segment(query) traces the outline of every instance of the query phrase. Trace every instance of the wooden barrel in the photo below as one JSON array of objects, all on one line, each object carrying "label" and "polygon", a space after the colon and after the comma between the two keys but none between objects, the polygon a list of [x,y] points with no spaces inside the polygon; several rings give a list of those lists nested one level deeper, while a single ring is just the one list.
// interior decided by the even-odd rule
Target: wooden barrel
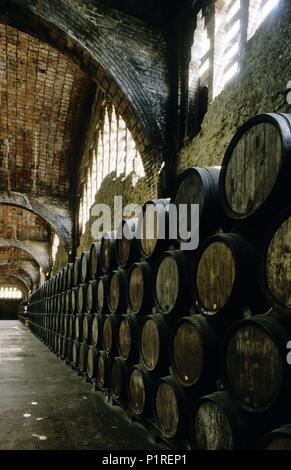
[{"label": "wooden barrel", "polygon": [[65,356],[66,361],[71,362],[72,346],[72,341],[69,337],[67,343],[66,355]]},{"label": "wooden barrel", "polygon": [[154,274],[152,269],[147,262],[140,262],[138,263],[134,263],[130,269],[128,275],[128,299],[129,309],[131,313],[138,314],[145,314],[149,313],[154,304],[153,281]]},{"label": "wooden barrel", "polygon": [[87,374],[90,379],[96,379],[97,377],[97,365],[98,353],[95,347],[91,346],[89,346],[87,352]]},{"label": "wooden barrel", "polygon": [[193,220],[191,225],[191,204],[199,204],[199,226],[200,234],[209,235],[220,225],[222,217],[222,212],[219,200],[219,183],[220,167],[213,167],[196,167],[188,168],[178,176],[176,187],[172,200],[177,210],[177,237],[179,241],[183,242],[191,240],[191,232],[193,232]]},{"label": "wooden barrel", "polygon": [[79,257],[76,257],[73,266],[73,285],[76,286],[81,282],[81,256],[77,256]]},{"label": "wooden barrel", "polygon": [[73,313],[69,318],[69,323],[68,336],[71,338],[75,338],[75,327],[76,317]]},{"label": "wooden barrel", "polygon": [[75,336],[76,340],[81,341],[82,339],[83,331],[82,333],[83,325],[83,314],[78,314],[76,315],[75,326]]},{"label": "wooden barrel", "polygon": [[194,266],[193,274],[194,280],[193,285],[194,303],[197,311],[211,317],[222,315],[223,311],[231,314],[231,320],[237,319],[237,315],[244,306],[252,307],[256,302],[260,295],[258,287],[258,278],[257,257],[251,245],[239,235],[230,233],[228,234],[220,234],[209,237],[201,246],[197,255]]},{"label": "wooden barrel", "polygon": [[102,341],[103,324],[105,319],[105,316],[99,313],[94,315],[92,322],[92,329],[91,340],[92,346],[96,347],[101,345]]},{"label": "wooden barrel", "polygon": [[135,219],[122,220],[119,226],[117,231],[116,244],[116,256],[117,262],[119,267],[123,268],[127,268],[133,263],[138,260],[139,256],[138,242],[136,238],[137,231],[138,219],[134,218]]},{"label": "wooden barrel", "polygon": [[77,309],[78,313],[82,313],[85,312],[86,308],[87,287],[87,284],[83,283],[84,284],[80,284],[77,289]]},{"label": "wooden barrel", "polygon": [[131,314],[123,315],[119,326],[118,333],[118,352],[121,357],[131,363],[138,361],[139,353],[138,345],[139,337],[140,323],[135,315]]},{"label": "wooden barrel", "polygon": [[64,320],[64,333],[63,333],[66,338],[68,336],[69,328],[69,321],[70,315],[68,314],[66,314]]},{"label": "wooden barrel", "polygon": [[286,357],[287,353],[286,345],[291,336],[285,325],[281,324],[276,317],[270,314],[265,314],[246,319],[236,323],[229,329],[223,341],[222,367],[222,379],[226,389],[233,397],[241,408],[250,413],[258,413],[270,410],[276,411],[278,418],[281,411],[285,413],[285,418],[290,412],[284,407],[278,409],[290,392],[291,387],[290,374],[290,367],[287,363]]},{"label": "wooden barrel", "polygon": [[65,313],[68,314],[71,312],[71,290],[67,290],[65,296]]},{"label": "wooden barrel", "polygon": [[63,291],[61,295],[61,313],[64,314],[66,313],[66,291]]},{"label": "wooden barrel", "polygon": [[73,281],[73,263],[68,263],[67,267],[66,280],[66,287],[67,289],[71,289]]},{"label": "wooden barrel", "polygon": [[81,263],[80,278],[80,282],[82,283],[86,283],[90,278],[91,280],[90,263],[90,251],[86,251],[81,254]]},{"label": "wooden barrel", "polygon": [[97,382],[99,386],[101,389],[105,389],[109,388],[110,382],[110,371],[111,361],[112,359],[108,353],[104,351],[100,351],[98,352],[97,363]]},{"label": "wooden barrel", "polygon": [[264,437],[263,442],[261,448],[264,450],[291,450],[291,424],[287,424],[277,429],[272,431]]},{"label": "wooden barrel", "polygon": [[91,343],[92,327],[93,315],[89,314],[85,314],[83,318],[82,334],[83,342],[87,343]]},{"label": "wooden barrel", "polygon": [[79,357],[80,343],[77,341],[73,341],[72,346],[72,352],[71,356],[72,358],[72,362],[74,366],[78,367],[79,363]]},{"label": "wooden barrel", "polygon": [[291,255],[291,207],[282,213],[271,225],[265,238],[263,246],[263,253],[260,265],[260,276],[263,295],[268,303],[274,306],[289,318],[291,311],[291,279],[290,275]]},{"label": "wooden barrel", "polygon": [[61,292],[60,284],[61,282],[61,274],[59,271],[55,277],[55,293],[58,294]]},{"label": "wooden barrel", "polygon": [[188,317],[184,317],[177,323],[175,332],[171,341],[170,354],[170,359],[173,373],[180,384],[184,387],[199,387],[205,392],[208,387],[213,387],[218,377],[218,366],[219,344],[218,338],[212,329],[206,317],[202,315],[197,314]]},{"label": "wooden barrel", "polygon": [[167,438],[180,437],[185,434],[187,421],[186,416],[187,416],[186,397],[183,388],[175,379],[172,375],[160,379],[156,388],[154,395],[154,414],[157,425],[163,435]]},{"label": "wooden barrel", "polygon": [[109,277],[107,276],[100,276],[97,280],[97,288],[96,307],[97,313],[101,313],[103,314],[109,312],[107,300],[107,293]]},{"label": "wooden barrel", "polygon": [[65,266],[60,273],[60,291],[62,292],[66,290],[66,279],[67,269]]},{"label": "wooden barrel", "polygon": [[237,130],[226,151],[222,165],[219,184],[220,197],[224,211],[231,217],[237,219],[243,219],[261,211],[266,212],[273,208],[282,206],[290,193],[289,173],[291,168],[291,121],[290,116],[279,113],[267,113],[257,115],[249,120]]},{"label": "wooden barrel", "polygon": [[[155,282],[155,297],[158,310],[165,315],[172,313],[183,313],[187,310],[191,303],[190,287],[191,287],[189,274],[191,265],[189,260],[183,252],[179,250],[165,252],[161,255],[156,273]],[[182,312],[181,309],[181,305],[183,305]]]},{"label": "wooden barrel", "polygon": [[102,341],[103,348],[106,352],[110,353],[114,353],[117,352],[117,341],[118,329],[120,321],[120,317],[117,316],[113,314],[109,314],[111,315],[106,315],[106,317],[103,324]]},{"label": "wooden barrel", "polygon": [[65,359],[67,351],[68,340],[69,339],[64,336],[62,338],[61,358],[64,359]]},{"label": "wooden barrel", "polygon": [[97,276],[101,274],[100,252],[101,245],[100,241],[96,243],[92,243],[91,247],[90,248],[90,256],[89,265],[90,269],[91,279],[96,279]]},{"label": "wooden barrel", "polygon": [[101,268],[103,273],[107,273],[111,271],[117,267],[116,252],[116,247],[115,249],[116,241],[116,237],[117,233],[115,230],[111,232],[105,232],[102,237],[101,241],[100,254],[100,258]]},{"label": "wooden barrel", "polygon": [[192,447],[202,450],[232,450],[245,448],[247,441],[247,429],[244,417],[231,398],[226,392],[220,391],[203,397],[199,401],[195,410],[193,424],[191,422],[191,434],[190,439],[192,443]]},{"label": "wooden barrel", "polygon": [[114,357],[111,363],[110,372],[110,390],[111,394],[114,399],[127,399],[127,392],[129,376],[131,368],[125,360],[119,357]]},{"label": "wooden barrel", "polygon": [[162,314],[154,314],[152,315],[147,315],[141,327],[139,344],[140,356],[140,362],[142,363],[146,370],[151,371],[167,372],[169,368],[169,347],[171,339],[171,332]]},{"label": "wooden barrel", "polygon": [[97,301],[97,284],[98,284],[96,279],[89,281],[87,288],[86,299],[86,311],[89,313],[95,313],[97,309],[96,303]]},{"label": "wooden barrel", "polygon": [[110,313],[126,313],[127,303],[127,298],[126,294],[127,286],[127,279],[126,270],[120,269],[112,272],[109,276],[108,283],[108,289],[107,293],[108,297],[108,306]]},{"label": "wooden barrel", "polygon": [[155,385],[155,381],[152,375],[147,371],[146,371],[142,365],[139,364],[134,366],[130,374],[129,380],[128,393],[128,397],[131,408],[134,413],[139,416],[143,415],[147,416],[151,416],[153,411],[152,408],[152,402],[153,390]]},{"label": "wooden barrel", "polygon": [[170,199],[158,199],[154,200],[149,200],[143,205],[141,213],[139,217],[137,231],[137,236],[139,243],[139,249],[141,257],[147,259],[153,257],[168,248],[169,244],[169,207]]},{"label": "wooden barrel", "polygon": [[79,368],[81,372],[86,373],[87,371],[87,363],[88,349],[88,345],[84,342],[83,341],[80,345],[79,352]]},{"label": "wooden barrel", "polygon": [[71,314],[75,314],[77,310],[77,287],[73,287],[71,290],[71,294],[70,307]]},{"label": "wooden barrel", "polygon": [[56,311],[59,315],[61,313],[62,305],[62,296],[59,292],[59,294],[57,294],[57,304]]}]

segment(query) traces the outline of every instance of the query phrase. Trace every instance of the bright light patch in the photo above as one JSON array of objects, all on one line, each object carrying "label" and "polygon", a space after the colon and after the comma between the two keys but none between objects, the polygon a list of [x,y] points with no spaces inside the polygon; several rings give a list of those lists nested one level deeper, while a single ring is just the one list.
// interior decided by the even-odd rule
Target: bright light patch
[{"label": "bright light patch", "polygon": [[237,0],[229,10],[227,16],[227,21],[229,22],[235,15],[239,10],[240,8],[240,0]]},{"label": "bright light patch", "polygon": [[262,11],[262,21],[264,21],[264,20],[273,9],[274,8],[279,4],[279,0],[270,0],[263,6]]},{"label": "bright light patch", "polygon": [[199,77],[200,77],[208,70],[209,66],[209,60],[207,59],[200,68],[199,71]]},{"label": "bright light patch", "polygon": [[21,299],[22,297],[22,293],[19,289],[12,287],[1,287],[0,290],[0,299]]},{"label": "bright light patch", "polygon": [[224,83],[226,83],[237,73],[238,69],[238,63],[236,62],[229,68],[225,74],[224,79]]}]

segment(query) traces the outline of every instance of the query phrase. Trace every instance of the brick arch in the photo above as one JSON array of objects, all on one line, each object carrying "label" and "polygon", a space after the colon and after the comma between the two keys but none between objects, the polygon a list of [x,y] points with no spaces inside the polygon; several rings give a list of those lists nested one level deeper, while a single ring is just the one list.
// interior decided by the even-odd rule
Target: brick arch
[{"label": "brick arch", "polygon": [[30,278],[33,283],[38,283],[40,277],[40,273],[38,269],[29,262],[25,262],[23,263],[19,261],[15,261],[11,262],[8,265],[7,261],[0,261],[0,269],[1,269],[6,266],[10,266],[12,268],[11,269],[15,267],[17,269],[19,268],[25,272]]},{"label": "brick arch", "polygon": [[[150,158],[151,154],[158,159],[163,150],[165,138],[165,113],[168,103],[168,93],[166,54],[167,47],[164,35],[149,25],[130,17],[130,24],[126,15],[119,13],[100,5],[96,6],[96,2],[89,1],[85,3],[78,0],[63,2],[56,0],[34,2],[30,0],[7,0],[1,3],[0,12],[0,22],[10,25],[27,33],[35,36],[61,51],[71,56],[96,82],[100,83],[105,91],[111,95],[110,84],[113,80],[119,92],[115,99],[122,103],[123,109],[122,116],[136,139],[143,129],[144,142],[136,142],[144,149],[140,152]],[[124,44],[127,44],[130,54],[124,54]],[[134,116],[138,117],[138,122],[135,127]],[[143,34],[146,28],[147,34]]]},{"label": "brick arch", "polygon": [[65,207],[60,207],[59,202],[54,200],[54,198],[36,197],[13,192],[0,191],[0,204],[9,205],[19,207],[27,210],[42,218],[57,234],[59,238],[63,241],[66,246],[72,246],[72,217],[69,208]]},{"label": "brick arch", "polygon": [[11,274],[11,275],[4,276],[0,275],[0,283],[1,287],[16,287],[18,288],[22,291],[24,300],[27,300],[29,295],[30,289],[25,280],[20,276],[15,274]]},{"label": "brick arch", "polygon": [[34,285],[33,280],[30,275],[26,270],[19,266],[12,266],[9,264],[4,264],[2,265],[1,266],[1,276],[5,278],[5,274],[8,276],[13,276],[21,278],[26,284],[29,288],[31,291]]},{"label": "brick arch", "polygon": [[47,270],[49,267],[48,243],[46,243],[31,241],[23,241],[11,239],[0,239],[0,248],[5,247],[12,247],[17,248],[23,251],[28,253],[37,263],[40,267],[42,271]]}]

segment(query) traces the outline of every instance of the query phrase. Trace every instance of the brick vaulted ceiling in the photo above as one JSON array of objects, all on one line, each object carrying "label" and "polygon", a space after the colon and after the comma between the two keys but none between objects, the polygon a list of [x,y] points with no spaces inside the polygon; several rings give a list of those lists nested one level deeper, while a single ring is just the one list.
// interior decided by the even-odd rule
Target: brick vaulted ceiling
[{"label": "brick vaulted ceiling", "polygon": [[[21,193],[34,198],[42,197],[59,198],[60,202],[70,200],[74,191],[74,179],[88,122],[95,86],[91,80],[72,59],[37,38],[6,25],[0,24],[0,191],[10,194]],[[40,265],[35,260],[48,249],[52,229],[43,218],[23,208],[12,205],[0,204],[0,285],[9,282],[16,284],[22,281],[30,288],[39,280]],[[27,250],[27,242],[39,250],[38,256],[33,257],[33,249]],[[50,256],[47,250],[45,256]]]},{"label": "brick vaulted ceiling", "polygon": [[0,25],[0,84],[1,88],[0,119],[0,189],[34,194],[44,196],[69,197],[71,188],[71,175],[72,163],[79,151],[84,131],[82,127],[88,118],[87,113],[93,90],[93,84],[71,59],[37,39],[6,25]]},{"label": "brick vaulted ceiling", "polygon": [[0,228],[1,238],[20,240],[31,240],[44,242],[49,240],[49,229],[45,221],[38,216],[24,209],[17,207],[6,205],[0,205]]}]

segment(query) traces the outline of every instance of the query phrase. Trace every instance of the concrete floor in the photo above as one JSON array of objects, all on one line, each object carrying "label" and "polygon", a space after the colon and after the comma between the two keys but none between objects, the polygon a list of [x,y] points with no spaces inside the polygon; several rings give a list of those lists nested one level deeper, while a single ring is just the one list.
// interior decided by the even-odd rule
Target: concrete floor
[{"label": "concrete floor", "polygon": [[43,344],[34,337],[30,331],[17,321],[0,321],[0,450],[9,449],[85,449],[118,450],[153,449],[162,448],[149,439],[147,431],[139,424],[131,422],[121,408],[105,403],[103,395],[99,392],[94,392],[90,384],[83,383],[81,379]]}]

